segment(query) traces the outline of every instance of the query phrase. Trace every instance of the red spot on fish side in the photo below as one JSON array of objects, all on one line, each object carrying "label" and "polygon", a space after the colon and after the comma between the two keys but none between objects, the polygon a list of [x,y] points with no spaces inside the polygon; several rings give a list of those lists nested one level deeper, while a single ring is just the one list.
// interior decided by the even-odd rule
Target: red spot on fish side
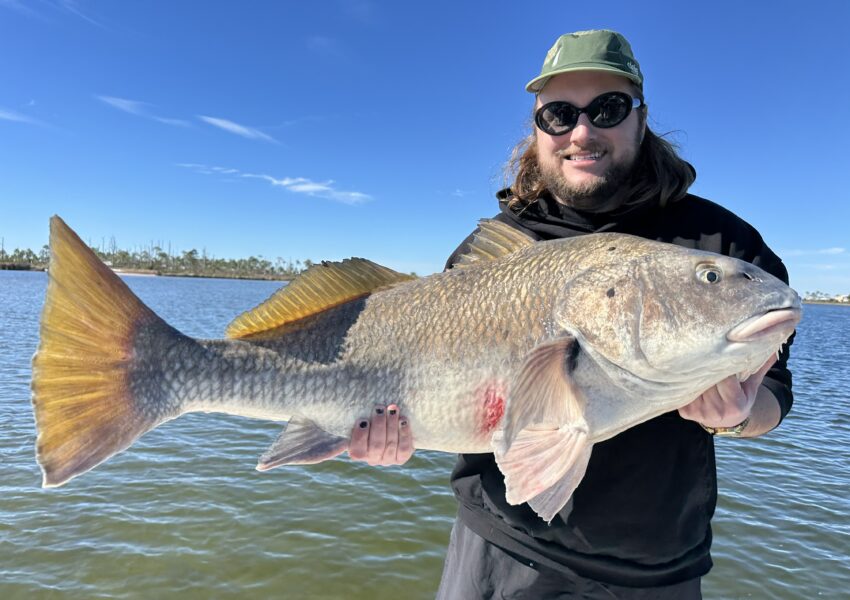
[{"label": "red spot on fish side", "polygon": [[476,399],[481,407],[480,412],[480,430],[482,434],[487,435],[491,434],[499,424],[504,414],[505,406],[505,386],[499,383],[492,383],[482,386],[476,394]]}]

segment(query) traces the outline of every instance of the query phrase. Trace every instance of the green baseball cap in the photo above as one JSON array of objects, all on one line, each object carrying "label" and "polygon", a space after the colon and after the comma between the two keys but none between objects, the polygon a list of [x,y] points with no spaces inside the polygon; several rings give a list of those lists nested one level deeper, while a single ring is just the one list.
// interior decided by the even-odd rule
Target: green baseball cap
[{"label": "green baseball cap", "polygon": [[628,78],[642,88],[643,78],[639,65],[633,54],[629,42],[620,34],[610,30],[589,30],[565,34],[559,37],[547,54],[540,74],[526,85],[526,90],[535,94],[540,92],[550,77],[561,73],[586,70],[611,72]]}]

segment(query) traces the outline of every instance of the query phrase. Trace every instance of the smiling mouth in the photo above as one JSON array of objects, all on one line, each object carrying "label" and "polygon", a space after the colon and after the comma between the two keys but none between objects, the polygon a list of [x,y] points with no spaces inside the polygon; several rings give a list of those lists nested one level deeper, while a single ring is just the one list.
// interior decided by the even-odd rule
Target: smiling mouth
[{"label": "smiling mouth", "polygon": [[600,151],[596,152],[582,152],[569,154],[563,156],[564,160],[579,162],[591,162],[598,161],[608,153],[604,151]]}]

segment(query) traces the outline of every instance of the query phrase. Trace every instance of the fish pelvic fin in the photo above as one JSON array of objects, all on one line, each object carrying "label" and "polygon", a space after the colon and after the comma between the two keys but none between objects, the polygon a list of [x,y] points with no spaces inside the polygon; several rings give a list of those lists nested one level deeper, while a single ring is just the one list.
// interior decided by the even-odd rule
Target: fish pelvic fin
[{"label": "fish pelvic fin", "polygon": [[468,247],[467,251],[456,261],[454,267],[463,267],[483,262],[491,261],[508,255],[520,249],[535,244],[535,239],[506,224],[492,219],[480,219],[478,227],[473,235],[473,240]]},{"label": "fish pelvic fin", "polygon": [[337,262],[322,262],[312,266],[255,308],[240,315],[229,324],[226,330],[227,338],[253,338],[261,334],[278,333],[285,326],[310,316],[363,297],[401,282],[413,280],[415,276],[400,273],[363,258],[352,258]]},{"label": "fish pelvic fin", "polygon": [[116,453],[125,449],[141,435],[164,420],[161,416],[150,416],[157,411],[139,411],[132,395],[130,370],[135,360],[133,342],[138,329],[159,325],[176,334],[131,292],[124,282],[107,267],[57,215],[50,220],[50,256],[47,292],[41,318],[39,345],[32,363],[32,401],[37,429],[36,458],[43,472],[43,487],[56,487],[87,471]]},{"label": "fish pelvic fin", "polygon": [[502,427],[493,434],[492,441],[496,462],[505,479],[507,501],[511,504],[529,503],[540,516],[548,521],[565,505],[583,476],[590,454],[589,431],[584,416],[585,398],[571,376],[579,343],[573,338],[566,336],[540,345],[529,354],[511,387]]},{"label": "fish pelvic fin", "polygon": [[315,464],[333,458],[349,448],[349,438],[333,435],[321,429],[312,421],[299,417],[293,417],[287,424],[283,431],[272,445],[260,458],[256,468],[260,471],[266,471],[279,466],[294,464]]}]

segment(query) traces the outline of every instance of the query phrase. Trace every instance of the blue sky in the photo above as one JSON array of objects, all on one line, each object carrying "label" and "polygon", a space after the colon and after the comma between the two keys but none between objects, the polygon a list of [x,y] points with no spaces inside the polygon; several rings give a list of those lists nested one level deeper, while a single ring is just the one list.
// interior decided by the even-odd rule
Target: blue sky
[{"label": "blue sky", "polygon": [[394,2],[330,0],[324,2],[216,1],[0,0],[0,235],[7,250],[46,244],[48,216],[58,213],[90,243],[115,242],[126,249],[159,242],[177,251],[196,247],[218,257],[309,258],[313,260],[363,256],[403,271],[434,272],[480,218],[493,215],[509,149],[524,135],[532,98],[523,85],[537,73],[549,46],[560,33],[606,26],[628,36],[644,71],[651,127],[670,133],[700,174],[692,190],[728,207],[756,226],[787,264],[797,291],[850,292],[850,193],[844,179],[850,169],[850,35],[850,2],[663,2]]}]

